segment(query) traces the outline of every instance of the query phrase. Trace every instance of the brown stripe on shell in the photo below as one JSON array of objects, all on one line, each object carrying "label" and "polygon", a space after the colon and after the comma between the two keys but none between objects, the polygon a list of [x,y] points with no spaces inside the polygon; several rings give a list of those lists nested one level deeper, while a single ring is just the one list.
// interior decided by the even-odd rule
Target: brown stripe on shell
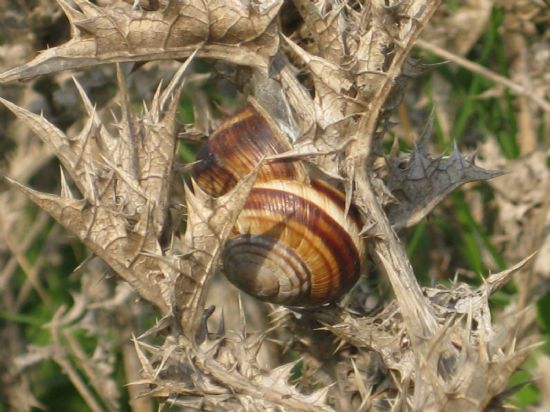
[{"label": "brown stripe on shell", "polygon": [[[284,230],[296,232],[302,239],[306,239],[305,232],[310,231],[313,239],[318,239],[323,249],[329,253],[323,252],[313,243],[314,253],[319,253],[319,258],[325,260],[326,268],[333,268],[324,276],[328,277],[326,285],[320,284],[316,280],[312,281],[311,302],[304,303],[314,303],[334,298],[348,290],[354,283],[360,273],[360,256],[350,235],[334,221],[335,220],[317,205],[293,193],[288,193],[280,190],[264,188],[253,188],[245,206],[245,211],[254,210],[258,219],[264,221],[255,225],[259,228],[269,228],[264,220],[271,220],[279,223],[280,227],[271,225],[271,230],[275,229],[275,235],[283,240],[285,234]],[[310,267],[311,272],[322,280],[322,273]],[[247,219],[242,214],[238,221],[245,224],[243,219]],[[266,229],[258,229],[265,234]],[[342,285],[338,284],[341,279]]]},{"label": "brown stripe on shell", "polygon": [[[340,191],[328,183],[322,180],[318,179],[314,179],[311,183],[312,187],[320,192],[321,192],[335,203],[344,211],[346,202],[345,195]],[[362,223],[361,219],[360,214],[357,208],[350,204],[348,215],[359,229],[362,228]]]},{"label": "brown stripe on shell", "polygon": [[[291,149],[287,140],[276,130],[267,121],[252,105],[248,104],[218,128],[199,152],[197,158],[198,162],[193,169],[193,176],[201,188],[212,195],[219,196],[224,194],[234,187],[237,181],[252,171],[262,158],[283,153]],[[283,159],[267,161],[258,174],[257,181],[284,180],[297,180],[304,181],[307,176],[301,163],[295,160]],[[224,182],[219,185],[215,182]]]},{"label": "brown stripe on shell", "polygon": [[[303,304],[313,303],[330,299],[338,289],[339,285],[339,277],[333,275],[339,271],[336,261],[326,246],[313,241],[308,241],[307,246],[309,254],[306,257],[304,253],[295,252],[300,255],[302,260],[308,262],[308,271],[316,274],[314,280],[312,278],[309,296],[304,296]],[[250,232],[245,233],[260,234],[267,237],[271,237],[283,244],[283,230],[290,231],[294,239],[300,238],[307,239],[307,236],[303,236],[308,229],[303,225],[295,223],[291,224],[281,222],[281,215],[265,215],[258,212],[255,216],[240,217],[240,223],[247,219],[253,220],[254,224],[250,228]],[[311,261],[311,255],[316,257],[320,260],[316,265]],[[297,248],[286,239],[288,248]],[[330,269],[328,273],[323,272],[323,270]]]},{"label": "brown stripe on shell", "polygon": [[219,196],[227,192],[237,184],[237,177],[229,170],[221,165],[222,162],[216,157],[214,153],[210,152],[207,145],[202,147],[197,156],[200,161],[193,168],[193,177],[201,189],[214,196]]}]

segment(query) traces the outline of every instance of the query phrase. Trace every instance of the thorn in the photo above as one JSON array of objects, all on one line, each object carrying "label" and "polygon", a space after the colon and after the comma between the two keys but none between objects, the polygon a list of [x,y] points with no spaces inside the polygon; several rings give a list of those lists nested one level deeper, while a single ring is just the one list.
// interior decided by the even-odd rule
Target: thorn
[{"label": "thorn", "polygon": [[292,371],[297,364],[304,360],[300,358],[296,360],[278,367],[269,372],[268,376],[276,383],[280,382],[287,383],[291,375]]},{"label": "thorn", "polygon": [[91,253],[91,254],[84,258],[84,260],[75,267],[71,273],[71,275],[78,272],[84,268],[92,259],[96,257],[96,255],[95,253]]},{"label": "thorn", "polygon": [[147,358],[141,349],[141,346],[138,340],[132,332],[132,336],[131,340],[134,344],[135,351],[142,367],[144,371],[145,376],[150,379],[154,376],[154,370],[152,366]]},{"label": "thorn", "polygon": [[258,335],[256,339],[253,343],[249,349],[254,351],[252,355],[253,358],[256,359],[262,347],[262,345],[266,337],[264,334],[260,334],[262,335]]},{"label": "thorn", "polygon": [[423,129],[420,134],[417,145],[419,150],[424,153],[427,153],[428,148],[428,144],[432,136],[433,132],[433,128],[435,117],[435,107],[432,107],[432,109],[425,124]]},{"label": "thorn", "polygon": [[[337,347],[334,349],[333,354],[334,355],[344,347],[347,343],[345,340],[341,339],[340,338]],[[330,330],[326,328],[324,328],[327,330]]]},{"label": "thorn", "polygon": [[67,181],[66,176],[62,167],[61,165],[60,167],[61,187],[60,196],[65,198],[74,199],[76,199],[71,191],[71,190]]},{"label": "thorn", "polygon": [[153,122],[157,123],[160,121],[161,111],[162,111],[160,106],[161,104],[160,99],[163,82],[163,79],[160,79],[159,83],[155,91],[153,98],[151,102],[151,107],[150,111],[153,115]]},{"label": "thorn", "polygon": [[177,345],[171,344],[163,351],[163,354],[161,362],[158,366],[154,374],[153,379],[157,379],[160,373],[163,369],[168,360],[172,354],[178,347]]},{"label": "thorn", "polygon": [[168,103],[169,98],[179,97],[179,93],[180,93],[185,83],[184,80],[184,76],[191,64],[194,60],[197,53],[202,48],[202,44],[193,51],[193,52],[180,67],[176,72],[172,78],[170,82],[166,88],[163,92],[160,98],[160,105],[159,109],[164,112]]},{"label": "thorn", "polygon": [[456,140],[453,140],[453,152],[456,153],[460,154],[460,151]]},{"label": "thorn", "polygon": [[371,222],[367,224],[363,226],[363,227],[359,233],[359,236],[363,237],[364,236],[372,236],[372,231],[377,225],[377,223],[375,222]]},{"label": "thorn", "polygon": [[172,315],[166,315],[156,322],[156,324],[142,334],[136,339],[140,340],[152,335],[156,335],[160,334],[167,329],[170,328],[173,322],[173,318]]},{"label": "thorn", "polygon": [[[306,402],[315,405],[325,406],[328,393],[328,392],[332,386],[333,387],[336,383],[332,383],[324,388],[318,390],[306,396],[305,397]],[[367,409],[361,408],[357,410],[365,410]]]},{"label": "thorn", "polygon": [[76,21],[84,19],[84,14],[74,8],[65,0],[56,0],[58,4],[61,8],[69,21],[71,26],[71,38],[74,38],[80,32],[76,26]]},{"label": "thorn", "polygon": [[89,116],[91,116],[94,110],[93,111],[93,106],[87,94],[75,76],[71,76],[72,80],[75,85],[80,97]]}]

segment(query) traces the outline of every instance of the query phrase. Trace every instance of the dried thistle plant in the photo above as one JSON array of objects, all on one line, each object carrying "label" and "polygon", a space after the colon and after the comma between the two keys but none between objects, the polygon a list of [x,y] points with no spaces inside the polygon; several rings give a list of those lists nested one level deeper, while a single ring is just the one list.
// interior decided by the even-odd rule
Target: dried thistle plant
[{"label": "dried thistle plant", "polygon": [[[499,407],[509,378],[532,351],[532,335],[525,332],[533,321],[533,310],[524,301],[510,304],[507,317],[492,321],[488,298],[528,262],[528,258],[506,271],[488,276],[478,289],[456,281],[452,287],[421,289],[396,231],[417,224],[451,192],[464,183],[490,179],[502,173],[477,167],[474,156],[465,156],[456,148],[450,156],[429,154],[430,120],[411,154],[381,147],[391,112],[402,99],[407,81],[423,69],[408,56],[413,45],[440,3],[434,0],[339,2],[306,2],[174,1],[94,4],[86,0],[57,0],[70,22],[71,39],[0,75],[2,83],[108,63],[117,63],[117,93],[114,125],[98,112],[82,87],[75,81],[86,116],[80,131],[66,134],[46,119],[4,99],[0,101],[37,135],[62,163],[60,195],[36,192],[14,173],[7,180],[75,236],[164,316],[157,326],[133,341],[143,374],[137,383],[146,384],[147,395],[183,407],[208,410],[402,410],[425,411],[485,410]],[[304,312],[282,308],[274,309],[271,329],[252,334],[247,328],[247,313],[240,305],[238,330],[226,331],[223,317],[215,334],[207,329],[212,311],[204,305],[225,244],[254,183],[259,167],[244,178],[228,193],[215,199],[190,184],[185,188],[186,230],[180,239],[169,221],[178,139],[176,116],[179,98],[194,59],[207,59],[236,68],[229,78],[258,102],[292,141],[292,150],[283,156],[305,160],[325,176],[337,180],[346,190],[346,201],[361,211],[371,258],[388,279],[396,299],[371,316],[339,304]],[[168,84],[161,86],[139,114],[134,111],[121,62],[185,59]],[[291,380],[294,362],[267,369],[258,360],[258,354],[267,339],[286,340],[286,347],[298,352],[307,368],[297,387]],[[59,334],[60,325],[71,323],[60,313],[51,323],[52,335]],[[107,391],[100,384],[101,373],[88,374],[98,393]],[[81,392],[94,411],[102,409],[84,387]],[[160,345],[147,340],[154,333],[164,337]],[[105,405],[113,406],[117,393],[104,398]]]}]

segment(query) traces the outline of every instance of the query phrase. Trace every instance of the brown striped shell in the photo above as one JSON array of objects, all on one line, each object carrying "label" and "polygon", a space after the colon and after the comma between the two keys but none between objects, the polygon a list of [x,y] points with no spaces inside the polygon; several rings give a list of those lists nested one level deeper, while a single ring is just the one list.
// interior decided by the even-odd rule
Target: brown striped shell
[{"label": "brown striped shell", "polygon": [[[353,207],[346,215],[344,195],[328,183],[317,179],[310,181],[302,162],[294,160],[279,159],[268,162],[262,167],[230,237],[224,248],[222,258],[226,275],[230,281],[244,291],[264,301],[294,306],[308,306],[333,301],[349,290],[358,279],[365,256],[365,242],[359,235],[361,224],[358,212]],[[214,196],[220,196],[229,191],[239,179],[247,175],[263,157],[280,154],[290,149],[290,145],[266,113],[254,104],[248,104],[219,127],[199,153],[193,176],[202,189]]]}]

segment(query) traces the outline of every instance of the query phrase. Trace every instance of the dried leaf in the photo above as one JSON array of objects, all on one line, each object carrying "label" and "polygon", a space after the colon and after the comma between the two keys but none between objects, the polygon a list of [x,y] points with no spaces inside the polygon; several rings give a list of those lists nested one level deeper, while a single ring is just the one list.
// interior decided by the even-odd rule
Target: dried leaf
[{"label": "dried leaf", "polygon": [[188,215],[187,228],[185,236],[187,250],[181,261],[181,273],[175,285],[175,300],[178,311],[182,316],[181,323],[187,336],[194,336],[198,330],[209,281],[213,274],[224,244],[235,224],[237,218],[241,211],[263,162],[260,162],[248,176],[240,180],[236,186],[227,194],[218,198],[212,198],[202,191],[197,185],[193,185],[194,193],[187,187],[186,196]]},{"label": "dried leaf", "polygon": [[297,1],[296,6],[300,15],[304,20],[304,24],[308,31],[308,35],[313,38],[313,42],[317,48],[314,52],[325,59],[334,63],[341,63],[345,55],[345,36],[342,35],[346,30],[346,17],[344,4],[336,6],[328,11],[324,4],[317,4],[307,1]]},{"label": "dried leaf", "polygon": [[[43,194],[18,184],[20,189],[68,230],[78,236],[84,243],[136,289],[140,295],[166,311],[170,306],[168,286],[175,277],[173,269],[161,259],[163,254],[158,239],[163,229],[168,200],[175,149],[175,111],[187,63],[181,67],[165,90],[156,94],[151,107],[142,119],[136,118],[128,109],[128,98],[122,97],[123,119],[117,124],[120,136],[113,136],[101,123],[82,89],[76,84],[90,117],[82,133],[71,139],[42,117],[29,112],[4,100],[0,100],[15,114],[24,121],[48,144],[52,146],[84,198],[76,200],[65,183],[62,196]],[[119,84],[124,91],[123,81],[119,70]]]},{"label": "dried leaf", "polygon": [[389,207],[388,212],[390,220],[395,228],[409,227],[417,223],[423,218],[453,190],[465,183],[490,179],[501,176],[503,172],[483,169],[475,165],[475,155],[469,156],[462,155],[455,144],[452,155],[433,158],[423,151],[421,147],[417,147],[406,161],[393,158],[388,158],[390,176],[388,182],[388,187],[400,204]]},{"label": "dried leaf", "polygon": [[251,65],[266,69],[269,57],[274,55],[278,47],[278,41],[275,18],[282,4],[281,0],[273,0],[248,5],[236,0],[229,1],[219,0],[203,3],[170,1],[167,7],[157,11],[144,11],[132,9],[131,4],[118,2],[116,7],[99,7],[86,0],[75,0],[75,6],[65,0],[58,0],[71,25],[72,39],[65,44],[45,50],[29,63],[12,69],[0,75],[0,83],[30,78],[62,70],[81,68],[102,63],[186,58],[198,49],[198,57],[209,58],[227,61],[239,65]]}]

